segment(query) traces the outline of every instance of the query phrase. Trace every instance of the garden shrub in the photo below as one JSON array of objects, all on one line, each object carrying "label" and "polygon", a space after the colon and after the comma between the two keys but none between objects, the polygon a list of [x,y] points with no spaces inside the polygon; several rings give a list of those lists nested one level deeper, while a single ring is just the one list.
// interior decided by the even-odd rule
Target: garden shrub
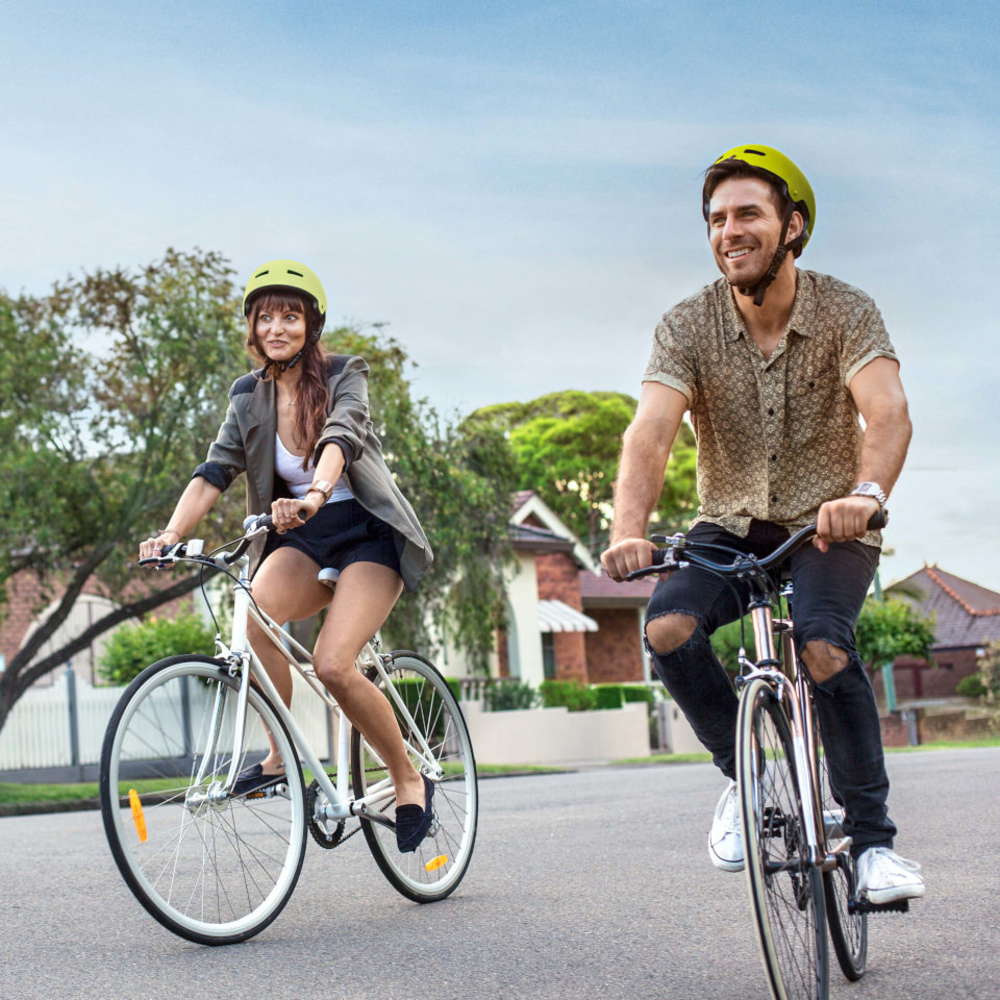
[{"label": "garden shrub", "polygon": [[534,707],[538,700],[538,694],[528,683],[515,679],[508,679],[491,684],[485,689],[484,698],[486,706],[489,711],[523,710]]},{"label": "garden shrub", "polygon": [[593,688],[596,693],[596,709],[618,709],[623,707],[624,703],[623,685],[611,684],[598,685]]},{"label": "garden shrub", "polygon": [[565,707],[570,711],[593,710],[597,705],[597,695],[595,690],[575,680],[571,681],[546,680],[538,687],[543,700],[544,707]]},{"label": "garden shrub", "polygon": [[645,685],[620,685],[625,703],[636,702],[645,702],[651,706],[655,699],[653,689]]},{"label": "garden shrub", "polygon": [[124,625],[113,632],[106,644],[98,668],[99,675],[109,683],[119,685],[128,683],[146,667],[159,660],[170,656],[187,654],[212,655],[215,649],[214,632],[198,614],[184,614],[173,619],[152,617],[146,621],[132,625]]},{"label": "garden shrub", "polygon": [[978,699],[985,698],[988,689],[980,674],[974,674],[966,677],[959,681],[956,687],[956,693],[962,697]]}]

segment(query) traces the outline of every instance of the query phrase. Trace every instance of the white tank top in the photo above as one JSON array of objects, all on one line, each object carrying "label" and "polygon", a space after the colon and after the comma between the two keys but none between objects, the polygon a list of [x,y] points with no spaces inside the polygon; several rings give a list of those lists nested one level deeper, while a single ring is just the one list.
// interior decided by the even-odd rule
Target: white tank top
[{"label": "white tank top", "polygon": [[[275,472],[287,485],[292,496],[299,499],[305,496],[314,479],[315,466],[311,458],[307,469],[302,469],[302,456],[297,456],[290,452],[281,441],[280,437],[276,432],[275,439]],[[341,475],[327,503],[351,499],[352,494]]]}]

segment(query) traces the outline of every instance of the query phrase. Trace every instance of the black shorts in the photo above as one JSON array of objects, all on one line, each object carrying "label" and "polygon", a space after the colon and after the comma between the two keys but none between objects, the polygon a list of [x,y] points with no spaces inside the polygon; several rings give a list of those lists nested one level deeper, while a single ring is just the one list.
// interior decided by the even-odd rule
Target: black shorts
[{"label": "black shorts", "polygon": [[320,569],[333,568],[340,572],[353,562],[373,562],[390,568],[400,575],[400,555],[405,541],[400,533],[369,512],[355,498],[327,504],[302,526],[290,530],[282,535],[271,533],[265,547],[264,557],[284,546],[290,546],[301,551],[312,559]]}]

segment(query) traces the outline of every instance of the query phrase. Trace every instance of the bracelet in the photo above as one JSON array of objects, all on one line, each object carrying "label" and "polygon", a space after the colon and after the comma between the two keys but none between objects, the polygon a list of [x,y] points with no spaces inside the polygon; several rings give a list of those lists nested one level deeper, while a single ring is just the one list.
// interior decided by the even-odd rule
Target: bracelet
[{"label": "bracelet", "polygon": [[170,532],[176,534],[180,537],[181,533],[176,529],[169,527],[167,527],[162,529],[158,529],[158,535],[161,535],[165,533]]}]

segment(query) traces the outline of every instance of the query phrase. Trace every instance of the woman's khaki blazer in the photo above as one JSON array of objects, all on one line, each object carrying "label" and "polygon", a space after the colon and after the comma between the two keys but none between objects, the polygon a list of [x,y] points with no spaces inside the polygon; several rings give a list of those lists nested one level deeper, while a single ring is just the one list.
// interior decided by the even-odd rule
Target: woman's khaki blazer
[{"label": "woman's khaki blazer", "polygon": [[[394,528],[401,537],[401,574],[407,590],[414,590],[433,559],[431,547],[410,504],[400,492],[382,456],[380,441],[374,432],[369,414],[367,384],[369,366],[360,356],[332,355],[327,357],[329,400],[328,417],[317,445],[315,457],[329,444],[340,446],[345,458],[344,478],[353,495],[365,509]],[[276,402],[274,381],[261,379],[259,370],[236,380],[230,390],[228,411],[215,441],[210,446],[206,461],[193,472],[224,491],[240,473],[247,472],[247,513],[254,514],[269,512],[273,500],[281,494],[282,481],[275,476]],[[263,554],[264,536],[255,540],[250,552],[252,570],[256,568]]]}]

